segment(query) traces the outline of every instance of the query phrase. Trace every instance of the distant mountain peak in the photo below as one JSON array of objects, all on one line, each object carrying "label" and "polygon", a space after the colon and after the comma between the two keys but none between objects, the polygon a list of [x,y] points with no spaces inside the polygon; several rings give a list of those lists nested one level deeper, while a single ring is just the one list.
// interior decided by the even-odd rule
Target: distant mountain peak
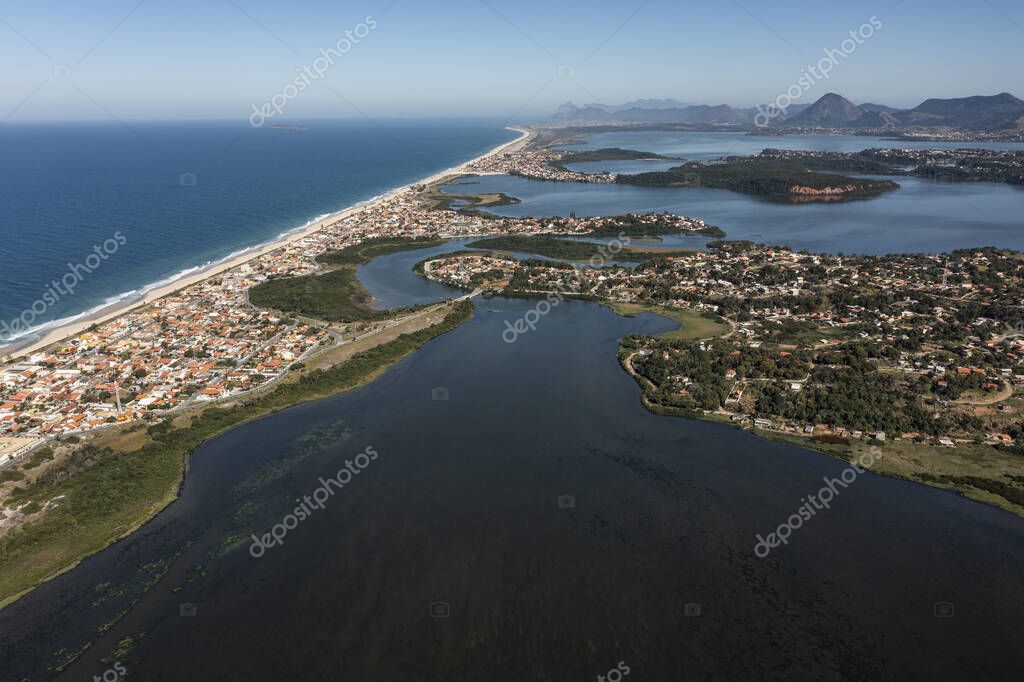
[{"label": "distant mountain peak", "polygon": [[1000,130],[1018,128],[1024,115],[1024,102],[1006,91],[995,95],[987,96],[981,95],[949,99],[929,98],[908,112],[901,112],[904,124],[911,125],[934,126],[938,125],[981,130]]},{"label": "distant mountain peak", "polygon": [[831,92],[824,95],[804,110],[786,119],[782,124],[787,125],[799,125],[829,127],[843,127],[855,121],[863,115],[864,111],[844,97],[836,93]]},{"label": "distant mountain peak", "polygon": [[[810,105],[793,105],[789,110],[789,116],[776,124],[785,127],[803,126],[829,128],[879,128],[894,129],[914,127],[946,127],[974,131],[995,131],[1024,130],[1024,101],[1007,92],[987,96],[981,95],[949,99],[929,98],[913,109],[901,110],[883,105],[867,103],[857,106],[838,93],[828,92]],[[685,105],[670,99],[641,99],[615,106],[593,104],[578,106],[571,102],[562,103],[553,118],[560,122],[579,122],[609,124],[639,124],[747,125],[756,123],[757,109],[732,107],[728,105]]]}]

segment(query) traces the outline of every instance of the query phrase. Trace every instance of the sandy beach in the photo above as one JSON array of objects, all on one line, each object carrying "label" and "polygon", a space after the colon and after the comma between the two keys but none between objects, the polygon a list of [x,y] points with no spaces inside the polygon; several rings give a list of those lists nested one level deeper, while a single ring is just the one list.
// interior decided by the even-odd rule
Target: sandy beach
[{"label": "sandy beach", "polygon": [[133,311],[143,308],[166,296],[195,284],[233,269],[311,235],[339,221],[369,209],[411,190],[412,186],[433,184],[450,177],[465,173],[468,166],[482,159],[522,147],[532,135],[527,129],[509,126],[508,129],[520,132],[520,137],[496,147],[481,155],[456,166],[446,169],[412,184],[399,187],[370,202],[352,207],[330,215],[302,229],[291,232],[274,241],[184,275],[146,293],[144,297],[138,300],[111,305],[91,315],[49,330],[37,341],[27,346],[6,352],[3,362],[11,362],[40,351],[84,332],[94,325],[102,324]]}]

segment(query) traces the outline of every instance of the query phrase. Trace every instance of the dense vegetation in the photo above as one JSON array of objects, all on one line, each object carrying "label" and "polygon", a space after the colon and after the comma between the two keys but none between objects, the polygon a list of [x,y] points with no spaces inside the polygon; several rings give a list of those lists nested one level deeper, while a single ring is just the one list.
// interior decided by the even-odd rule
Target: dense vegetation
[{"label": "dense vegetation", "polygon": [[[890,374],[879,372],[873,361],[879,351],[868,344],[848,344],[841,349],[815,354],[807,349],[783,351],[766,347],[752,348],[719,341],[707,347],[698,343],[647,342],[641,337],[627,337],[622,344],[627,353],[642,348],[651,352],[634,356],[633,365],[636,372],[655,386],[648,387],[648,399],[653,403],[670,407],[716,410],[723,406],[735,380],[754,380],[749,386],[754,415],[868,431],[895,433],[915,432],[935,436],[953,429],[977,431],[984,427],[976,417],[948,412],[937,413],[922,403],[921,397],[929,394],[931,380],[923,376],[913,381],[902,381]],[[800,390],[793,390],[789,382],[800,381]],[[963,383],[972,384],[969,377]]]},{"label": "dense vegetation", "polygon": [[473,248],[523,252],[546,257],[570,261],[586,261],[592,257],[601,255],[600,245],[589,242],[572,240],[548,235],[533,235],[529,236],[506,236],[481,239],[471,242],[466,246]]},{"label": "dense vegetation", "polygon": [[407,250],[424,248],[439,244],[442,240],[432,239],[413,240],[407,239],[377,239],[363,242],[338,251],[328,251],[317,258],[318,262],[334,268],[326,272],[296,277],[271,279],[251,289],[249,293],[250,302],[256,306],[331,321],[370,321],[390,318],[402,310],[376,310],[369,307],[371,298],[356,276],[358,266],[380,256]]},{"label": "dense vegetation", "polygon": [[900,384],[891,376],[872,371],[862,372],[849,369],[816,368],[805,389],[796,393],[778,385],[767,385],[761,391],[756,404],[756,414],[775,415],[805,423],[820,423],[866,431],[884,431],[888,433],[918,432],[936,436],[949,425],[945,419],[934,419],[932,411],[922,408],[915,392]]},{"label": "dense vegetation", "polygon": [[1024,153],[1017,151],[1003,151],[976,149],[918,150],[901,150],[876,148],[853,152],[792,151],[788,150],[766,149],[758,156],[767,160],[783,160],[795,162],[813,169],[868,173],[890,175],[907,175],[948,182],[982,181],[1024,184]]},{"label": "dense vegetation", "polygon": [[814,155],[803,156],[798,160],[800,165],[812,170],[883,174],[900,174],[895,165],[864,156],[839,154],[834,155],[817,153]]},{"label": "dense vegetation", "polygon": [[404,251],[429,247],[441,244],[443,240],[430,238],[418,239],[396,238],[379,238],[367,240],[340,250],[327,251],[319,256],[316,261],[326,265],[362,265],[378,257]]},{"label": "dense vegetation", "polygon": [[653,403],[674,407],[693,409],[717,409],[723,404],[734,381],[725,374],[731,369],[740,378],[777,379],[802,379],[807,375],[810,355],[805,351],[783,355],[763,349],[744,348],[725,342],[712,343],[709,347],[699,342],[680,343],[667,340],[647,344],[643,336],[623,338],[622,347],[628,352],[646,346],[648,353],[635,355],[632,362],[634,371],[654,384],[655,388],[648,388],[648,399]]},{"label": "dense vegetation", "polygon": [[581,219],[574,216],[567,217],[553,216],[544,220],[545,224],[555,232],[569,233],[578,228],[581,220],[587,220],[585,227],[589,228],[588,237],[616,237],[620,235],[631,237],[654,236],[682,234],[696,234],[719,237],[725,236],[725,232],[716,226],[708,225],[701,229],[685,230],[680,228],[679,217],[667,212],[663,213],[645,212],[647,213],[631,213],[597,218]]},{"label": "dense vegetation", "polygon": [[560,160],[561,167],[573,163],[618,160],[658,160],[671,158],[654,153],[618,148],[603,148],[599,149],[565,153]]},{"label": "dense vegetation", "polygon": [[550,235],[537,235],[523,236],[518,235],[480,239],[466,245],[472,248],[524,252],[550,258],[568,261],[584,262],[596,257],[605,262],[617,261],[622,262],[641,262],[655,258],[671,255],[672,251],[647,251],[625,248],[613,253],[606,245],[590,242],[563,238]]},{"label": "dense vegetation", "polygon": [[975,476],[936,475],[925,473],[917,475],[921,480],[961,488],[968,486],[990,493],[996,494],[1017,505],[1024,507],[1024,491],[1010,483],[995,479],[989,479]]},{"label": "dense vegetation", "polygon": [[813,171],[803,163],[755,158],[733,159],[728,162],[707,165],[696,163],[685,164],[668,170],[619,176],[617,182],[645,186],[684,186],[726,189],[770,198],[790,200],[806,200],[808,196],[794,194],[794,188],[803,187],[818,190],[829,188],[848,188],[840,195],[827,195],[834,198],[855,198],[875,195],[898,188],[896,183],[886,180],[863,179]]}]

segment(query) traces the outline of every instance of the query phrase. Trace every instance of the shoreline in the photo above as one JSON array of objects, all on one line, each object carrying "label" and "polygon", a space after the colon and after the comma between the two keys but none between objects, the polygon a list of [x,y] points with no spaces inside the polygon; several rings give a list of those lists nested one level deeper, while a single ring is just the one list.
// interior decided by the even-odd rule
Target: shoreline
[{"label": "shoreline", "polygon": [[[426,343],[455,329],[474,315],[474,308],[468,297],[463,297],[459,302],[434,304],[427,312],[408,316],[396,326],[424,319],[426,326],[401,333],[395,338],[372,344],[337,363],[311,370],[301,370],[300,375],[319,377],[320,381],[305,386],[297,381],[259,389],[250,400],[236,400],[220,407],[221,412],[237,415],[238,419],[224,423],[222,418],[207,426],[202,420],[210,406],[194,406],[189,424],[171,429],[180,434],[193,434],[193,438],[169,444],[154,438],[136,451],[115,453],[114,457],[143,452],[147,455],[144,459],[152,465],[154,461],[169,458],[180,463],[170,487],[124,527],[116,527],[117,533],[102,540],[102,546],[88,547],[53,570],[33,579],[31,584],[8,594],[0,593],[0,611],[44,585],[77,567],[83,561],[127,539],[179,499],[187,476],[191,458],[204,443],[244,425],[264,418],[279,411],[356,389],[371,382]],[[376,357],[359,365],[358,359],[381,348],[396,351],[385,357]],[[158,471],[143,470],[143,474],[160,475]],[[431,323],[431,315],[440,315],[440,319]],[[0,564],[9,557],[0,557]],[[280,396],[283,402],[274,401]]]},{"label": "shoreline", "polygon": [[[108,322],[131,312],[142,310],[162,298],[238,267],[310,236],[337,222],[373,208],[384,202],[411,191],[414,186],[435,184],[447,177],[465,173],[468,166],[486,158],[524,145],[535,133],[527,127],[507,126],[503,129],[519,132],[519,137],[501,144],[478,156],[452,167],[440,171],[419,181],[397,187],[385,193],[312,221],[306,225],[284,233],[272,241],[247,247],[219,261],[188,269],[164,283],[157,282],[139,298],[132,296],[130,291],[117,294],[111,302],[72,317],[68,322],[46,330],[40,338],[22,347],[17,347],[17,338],[0,347],[0,364],[12,364],[29,356],[87,331],[90,327]],[[122,301],[115,300],[122,296],[127,298]]]}]

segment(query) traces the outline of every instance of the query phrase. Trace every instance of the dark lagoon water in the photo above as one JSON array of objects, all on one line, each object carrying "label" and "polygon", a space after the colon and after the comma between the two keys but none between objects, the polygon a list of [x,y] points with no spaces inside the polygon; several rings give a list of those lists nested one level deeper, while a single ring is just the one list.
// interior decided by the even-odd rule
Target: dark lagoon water
[{"label": "dark lagoon water", "polygon": [[[755,538],[781,523],[845,464],[816,453],[762,440],[726,426],[652,415],[639,404],[639,388],[616,364],[617,341],[623,334],[664,332],[672,324],[651,314],[628,320],[592,303],[564,302],[513,344],[502,342],[503,323],[523,316],[535,302],[495,298],[479,301],[474,319],[432,342],[362,389],[279,412],[215,438],[195,452],[181,499],[136,533],[0,612],[1,679],[51,679],[48,665],[92,643],[59,680],[92,679],[120,661],[131,680],[586,680],[625,662],[635,680],[1010,680],[1024,664],[1024,634],[1018,626],[1024,595],[1024,520],[947,492],[866,474],[764,560],[754,556]],[[266,532],[367,446],[380,456],[260,558],[250,556],[248,534]],[[424,283],[408,270],[425,252],[384,256],[379,267],[392,273],[383,291],[373,265],[359,275],[378,301],[402,303],[453,296],[453,291]],[[953,618],[934,617],[939,602],[954,604]],[[134,643],[129,652],[113,653],[126,636]]]},{"label": "dark lagoon water", "polygon": [[[194,452],[180,500],[134,534],[0,611],[0,680],[89,680],[121,663],[129,680],[595,680],[622,662],[635,680],[1014,680],[1024,666],[1024,632],[1019,626],[1024,593],[1024,520],[951,493],[865,473],[765,559],[755,556],[756,535],[769,533],[847,465],[814,452],[767,441],[728,426],[653,415],[640,406],[640,389],[619,367],[614,353],[623,334],[667,331],[672,323],[649,314],[626,320],[597,305],[567,300],[511,345],[501,339],[506,324],[534,309],[534,300],[478,299],[474,319],[431,342],[364,388],[269,415],[211,440]],[[503,212],[611,212],[660,208],[658,201],[683,201],[678,190],[599,187],[542,183],[498,177],[481,179],[525,200]],[[462,248],[462,241],[381,258],[359,269],[359,277],[381,307],[423,303],[458,295],[453,289],[419,279],[410,268],[427,255]],[[828,206],[779,206],[750,204],[822,250],[856,250],[858,223],[787,219],[776,208],[809,217],[834,208],[831,220],[874,201]],[[250,534],[267,532],[367,447],[380,455],[258,559],[250,555]],[[922,223],[911,236],[939,244],[946,230],[940,222],[930,234]],[[735,237],[735,226],[698,210],[680,210],[719,223]],[[936,617],[936,604],[949,602],[955,616]],[[720,191],[703,206],[739,197]],[[900,243],[891,230],[878,236],[883,244]],[[79,651],[81,655],[58,675],[57,668]],[[924,194],[916,205],[944,199]]]},{"label": "dark lagoon water", "polygon": [[373,297],[372,307],[380,309],[426,304],[452,297],[461,293],[451,288],[416,275],[412,268],[420,261],[442,254],[462,250],[475,239],[448,240],[437,246],[400,252],[376,259],[360,267],[357,272],[357,276]]},{"label": "dark lagoon water", "polygon": [[[726,190],[699,188],[669,188],[540,181],[514,176],[480,176],[474,192],[504,192],[521,202],[492,208],[493,213],[506,216],[603,215],[650,211],[668,211],[701,218],[724,229],[727,239],[746,239],[813,251],[876,254],[898,252],[935,252],[982,246],[1000,246],[1024,251],[1024,189],[1003,184],[987,183],[942,183],[916,178],[899,178],[900,189],[874,198],[840,203],[787,204],[771,202]],[[708,240],[687,237],[665,239],[665,245],[692,246]]]},{"label": "dark lagoon water", "polygon": [[[372,295],[371,307],[381,309],[433,303],[465,293],[416,275],[412,269],[420,261],[443,254],[463,250],[476,250],[467,246],[479,238],[450,240],[436,246],[391,254],[374,260],[360,267],[356,275]],[[554,260],[542,256],[521,252],[505,252],[519,259]],[[620,265],[632,266],[636,263],[619,263],[615,261],[602,262],[601,267]],[[608,240],[594,239],[585,240],[603,243]]]}]

